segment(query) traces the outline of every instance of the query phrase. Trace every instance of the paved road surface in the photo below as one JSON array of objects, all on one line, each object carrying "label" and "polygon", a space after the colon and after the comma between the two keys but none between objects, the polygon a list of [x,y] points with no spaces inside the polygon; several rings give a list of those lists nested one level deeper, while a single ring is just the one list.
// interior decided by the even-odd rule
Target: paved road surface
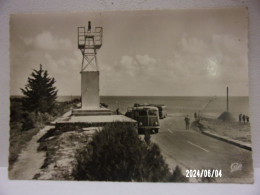
[{"label": "paved road surface", "polygon": [[[165,119],[161,120],[161,128],[159,133],[155,135],[152,135],[152,141],[156,143],[160,146],[162,152],[170,168],[174,168],[176,164],[181,165],[182,168],[193,169],[208,169],[210,168],[215,169],[222,170],[222,179],[216,179],[217,182],[248,183],[252,182],[253,173],[252,162],[252,152],[207,136],[193,130],[185,130],[184,116],[178,115],[170,116]],[[242,163],[242,170],[232,172],[230,167],[232,163]]]}]

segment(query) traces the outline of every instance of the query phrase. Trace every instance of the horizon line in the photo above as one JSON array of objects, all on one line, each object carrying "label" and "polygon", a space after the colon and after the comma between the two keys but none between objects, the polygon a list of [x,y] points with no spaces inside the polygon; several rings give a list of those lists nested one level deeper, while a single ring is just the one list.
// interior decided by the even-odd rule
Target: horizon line
[{"label": "horizon line", "polygon": [[[100,97],[226,97],[226,95],[100,95]],[[249,97],[249,95],[229,95],[229,97]],[[82,96],[80,95],[57,95],[57,97],[66,96]],[[10,97],[13,96],[25,96],[23,95],[10,95]]]}]

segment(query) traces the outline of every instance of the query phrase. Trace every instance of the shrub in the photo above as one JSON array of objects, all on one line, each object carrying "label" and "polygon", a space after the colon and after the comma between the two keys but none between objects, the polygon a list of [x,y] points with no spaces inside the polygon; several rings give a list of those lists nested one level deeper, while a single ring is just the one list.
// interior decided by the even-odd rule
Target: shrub
[{"label": "shrub", "polygon": [[187,178],[183,175],[179,166],[176,166],[176,167],[172,174],[168,179],[170,182],[187,182],[189,181],[188,178]]},{"label": "shrub", "polygon": [[22,115],[22,130],[27,130],[31,129],[35,127],[35,122],[36,120],[35,113],[24,112]]},{"label": "shrub", "polygon": [[15,122],[20,120],[22,113],[22,103],[20,102],[14,101],[10,101],[10,122]]},{"label": "shrub", "polygon": [[73,175],[76,180],[114,181],[165,181],[169,173],[168,165],[165,163],[158,146],[155,144],[148,145],[140,139],[133,125],[122,123],[114,123],[104,127],[104,129],[96,134],[88,145],[88,146],[81,149],[77,152],[76,159],[76,163],[73,171]]},{"label": "shrub", "polygon": [[150,142],[145,152],[144,159],[144,160],[142,163],[143,175],[145,179],[144,181],[158,182],[159,181],[167,181],[167,175],[169,175],[169,170],[168,166],[165,162],[162,156],[159,148],[157,144],[151,143]]}]

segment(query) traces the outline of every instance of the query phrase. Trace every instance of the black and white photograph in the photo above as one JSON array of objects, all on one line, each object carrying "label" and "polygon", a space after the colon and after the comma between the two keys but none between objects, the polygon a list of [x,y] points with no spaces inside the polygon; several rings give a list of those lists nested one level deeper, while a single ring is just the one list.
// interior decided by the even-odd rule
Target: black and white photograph
[{"label": "black and white photograph", "polygon": [[31,14],[11,14],[10,20],[10,127],[8,175],[10,180],[52,180],[113,182],[216,183],[233,183],[250,184],[254,182],[254,175],[250,124],[248,66],[248,7],[233,8],[181,9],[125,11],[74,12]]}]

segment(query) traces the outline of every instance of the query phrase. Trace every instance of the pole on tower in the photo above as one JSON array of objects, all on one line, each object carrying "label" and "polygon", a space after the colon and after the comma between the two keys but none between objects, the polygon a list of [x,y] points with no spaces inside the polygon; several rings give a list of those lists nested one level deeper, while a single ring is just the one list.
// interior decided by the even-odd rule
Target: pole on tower
[{"label": "pole on tower", "polygon": [[91,32],[91,21],[88,21],[88,32]]}]

